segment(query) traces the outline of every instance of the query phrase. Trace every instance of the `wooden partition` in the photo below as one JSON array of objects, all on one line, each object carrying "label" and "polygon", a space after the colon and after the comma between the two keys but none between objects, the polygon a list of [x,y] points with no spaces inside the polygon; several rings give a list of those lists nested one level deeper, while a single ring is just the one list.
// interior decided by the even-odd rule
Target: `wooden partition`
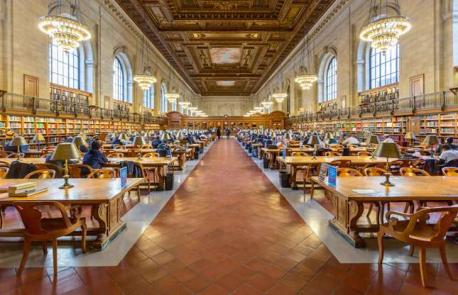
[{"label": "wooden partition", "polygon": [[220,116],[198,117],[192,117],[184,115],[178,112],[171,112],[167,113],[168,123],[164,128],[173,129],[183,128],[198,129],[204,129],[218,127],[223,128],[260,128],[258,127],[280,129],[285,128],[285,121],[286,117],[285,113],[279,111],[275,111],[269,114],[255,115],[250,117],[238,116]]}]

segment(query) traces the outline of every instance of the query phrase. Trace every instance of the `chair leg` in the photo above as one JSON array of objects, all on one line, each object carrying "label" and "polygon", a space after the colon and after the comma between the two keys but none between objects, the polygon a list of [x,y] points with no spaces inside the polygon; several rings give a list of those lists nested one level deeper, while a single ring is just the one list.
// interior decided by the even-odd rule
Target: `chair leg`
[{"label": "chair leg", "polygon": [[414,254],[415,246],[412,244],[411,243],[409,250],[409,256],[413,256]]},{"label": "chair leg", "polygon": [[374,204],[370,203],[367,214],[366,213],[366,217],[369,217],[373,209],[373,205]]},{"label": "chair leg", "polygon": [[84,220],[81,227],[82,231],[81,244],[82,252],[85,253],[86,253],[87,250],[86,245],[87,228],[86,222]]},{"label": "chair leg", "polygon": [[54,277],[57,277],[57,269],[58,271],[57,262],[57,245],[58,247],[57,239],[53,239],[52,241],[53,255],[53,265]]},{"label": "chair leg", "polygon": [[446,272],[451,280],[455,280],[454,279],[453,275],[448,264],[446,253],[445,244],[442,244],[439,248],[440,253],[442,262]]},{"label": "chair leg", "polygon": [[379,256],[378,263],[381,264],[383,263],[384,255],[384,232],[381,230],[380,230],[377,235],[378,247],[379,252]]},{"label": "chair leg", "polygon": [[426,268],[426,249],[423,247],[421,247],[419,253],[420,272],[421,278],[421,282],[423,287],[427,287],[427,283],[426,276],[427,275]]},{"label": "chair leg", "polygon": [[21,276],[22,273],[24,269],[30,252],[31,246],[31,241],[27,240],[29,239],[24,239],[23,254],[20,264],[17,274],[17,276]]}]

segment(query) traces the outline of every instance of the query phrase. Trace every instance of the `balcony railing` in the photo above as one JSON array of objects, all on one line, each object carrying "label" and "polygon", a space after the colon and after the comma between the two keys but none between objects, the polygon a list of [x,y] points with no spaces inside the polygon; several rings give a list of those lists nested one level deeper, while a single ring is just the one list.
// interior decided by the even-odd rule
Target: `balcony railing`
[{"label": "balcony railing", "polygon": [[450,91],[445,91],[441,92],[433,93],[422,95],[396,99],[392,99],[364,104],[358,106],[345,108],[324,110],[316,113],[308,112],[301,115],[295,116],[289,118],[290,122],[294,123],[301,122],[310,122],[330,120],[339,120],[365,118],[374,117],[414,115],[423,112],[438,112],[458,109],[458,93]]},{"label": "balcony railing", "polygon": [[126,108],[107,109],[92,105],[76,100],[54,99],[50,99],[35,97],[3,92],[0,91],[0,105],[2,113],[22,113],[34,115],[55,116],[73,116],[77,118],[85,118],[109,120],[115,120],[138,123],[149,124],[161,124],[165,118],[153,116],[149,111],[142,114],[132,113]]}]

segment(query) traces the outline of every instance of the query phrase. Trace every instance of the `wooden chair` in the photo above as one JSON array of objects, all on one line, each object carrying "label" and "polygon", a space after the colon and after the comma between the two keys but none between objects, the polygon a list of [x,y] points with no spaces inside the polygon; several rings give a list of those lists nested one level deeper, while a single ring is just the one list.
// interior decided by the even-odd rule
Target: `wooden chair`
[{"label": "wooden chair", "polygon": [[291,156],[296,157],[301,156],[306,157],[307,155],[307,153],[305,152],[293,152],[292,151]]},{"label": "wooden chair", "polygon": [[444,167],[443,169],[442,167],[442,172],[444,176],[458,176],[458,168],[454,167]]},{"label": "wooden chair", "polygon": [[64,172],[64,169],[54,164],[50,163],[37,163],[39,164],[35,164],[35,165],[38,170],[47,169],[54,170],[55,172],[55,178],[59,178],[63,176]]},{"label": "wooden chair", "polygon": [[83,178],[84,174],[85,175],[84,171],[88,172],[87,173],[87,175],[91,174],[94,170],[91,166],[83,164],[70,164],[68,168],[69,168],[69,174],[71,178]]},{"label": "wooden chair", "polygon": [[371,152],[367,151],[361,151],[357,153],[357,156],[371,156],[372,154]]},{"label": "wooden chair", "polygon": [[401,167],[400,170],[400,175],[403,176],[430,176],[430,174],[424,170],[418,168],[408,167]]},{"label": "wooden chair", "polygon": [[342,177],[348,177],[363,176],[360,171],[357,170],[357,169],[345,167],[346,168],[340,168],[340,166],[337,170],[337,176]]},{"label": "wooden chair", "polygon": [[[16,153],[10,153],[5,157],[8,158],[17,158],[18,156],[18,154]],[[24,154],[20,153],[20,157],[24,157]]]},{"label": "wooden chair", "polygon": [[54,179],[55,177],[56,172],[54,170],[50,169],[39,169],[28,174],[23,178],[26,179]]},{"label": "wooden chair", "polygon": [[0,177],[1,179],[6,178],[4,177],[8,174],[9,168],[7,167],[0,167]]},{"label": "wooden chair", "polygon": [[159,153],[153,152],[149,152],[151,153],[147,153],[143,154],[142,158],[154,158],[159,157]]},{"label": "wooden chair", "polygon": [[[449,229],[457,215],[458,211],[458,205],[444,207],[428,208],[422,209],[413,214],[404,213],[392,211],[387,212],[386,216],[389,222],[381,225],[377,236],[379,252],[379,264],[383,264],[384,252],[384,236],[389,235],[398,240],[407,243],[411,246],[410,255],[413,255],[415,245],[420,248],[419,255],[421,282],[424,288],[427,286],[426,273],[426,248],[438,248],[440,252],[441,257],[444,268],[451,280],[454,279],[447,261],[445,245],[445,237]],[[440,213],[440,217],[436,224],[428,224],[427,221],[432,213]],[[400,220],[394,216],[409,218],[406,220]]]},{"label": "wooden chair", "polygon": [[329,164],[333,166],[342,167],[350,167],[351,165],[351,160],[335,160],[329,163]]},{"label": "wooden chair", "polygon": [[96,179],[103,179],[116,178],[116,172],[114,169],[108,168],[101,168],[103,169],[98,169],[93,171],[89,174],[87,178]]},{"label": "wooden chair", "polygon": [[107,157],[108,158],[124,158],[124,153],[118,152],[112,152],[108,154]]},{"label": "wooden chair", "polygon": [[387,172],[386,170],[378,167],[368,167],[364,169],[363,174],[366,176],[384,176]]},{"label": "wooden chair", "polygon": [[333,151],[328,151],[323,154],[327,157],[335,157],[342,156],[341,153],[340,153]]},{"label": "wooden chair", "polygon": [[[79,228],[81,228],[81,247],[84,254],[86,251],[86,238],[87,228],[85,219],[78,216],[68,217],[66,209],[64,205],[58,202],[53,202],[25,201],[23,202],[16,202],[15,206],[19,213],[25,228],[24,233],[24,242],[23,255],[17,274],[19,276],[21,275],[25,267],[31,247],[31,242],[42,242],[43,246],[43,251],[46,256],[47,252],[47,242],[51,240],[53,251],[53,262],[54,276],[57,276],[57,238],[68,235],[74,232]],[[42,214],[38,208],[42,206],[56,207],[59,210],[62,217],[56,218],[42,218]]]}]

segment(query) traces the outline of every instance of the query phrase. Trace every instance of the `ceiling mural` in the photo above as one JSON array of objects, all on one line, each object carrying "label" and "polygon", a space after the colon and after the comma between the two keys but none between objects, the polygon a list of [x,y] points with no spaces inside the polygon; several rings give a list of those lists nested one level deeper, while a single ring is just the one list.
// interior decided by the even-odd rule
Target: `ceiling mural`
[{"label": "ceiling mural", "polygon": [[257,91],[265,81],[332,4],[336,0],[116,0],[129,16],[143,31],[196,92],[205,95],[249,95]]}]

